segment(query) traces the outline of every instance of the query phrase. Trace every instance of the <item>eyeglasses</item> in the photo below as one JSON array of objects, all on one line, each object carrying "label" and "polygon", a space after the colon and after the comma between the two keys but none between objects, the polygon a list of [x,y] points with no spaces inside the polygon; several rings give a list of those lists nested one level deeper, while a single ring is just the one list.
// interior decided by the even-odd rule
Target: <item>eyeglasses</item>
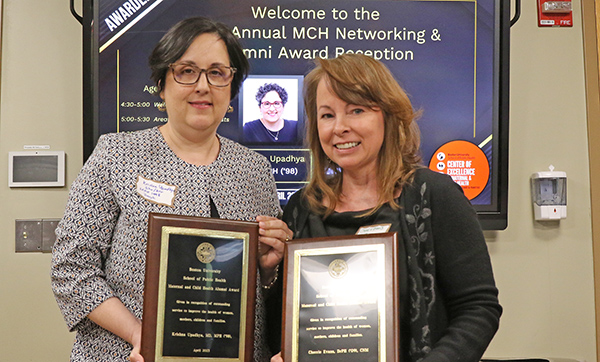
[{"label": "eyeglasses", "polygon": [[261,102],[261,107],[267,109],[272,106],[273,106],[277,109],[281,108],[283,105],[283,103],[279,101],[272,102],[264,101],[266,102]]},{"label": "eyeglasses", "polygon": [[211,67],[207,69],[201,69],[191,64],[181,64],[173,63],[168,66],[172,71],[174,79],[177,83],[184,85],[193,85],[197,83],[203,73],[205,73],[208,84],[217,87],[225,87],[231,84],[233,76],[237,69],[233,67],[219,66]]}]

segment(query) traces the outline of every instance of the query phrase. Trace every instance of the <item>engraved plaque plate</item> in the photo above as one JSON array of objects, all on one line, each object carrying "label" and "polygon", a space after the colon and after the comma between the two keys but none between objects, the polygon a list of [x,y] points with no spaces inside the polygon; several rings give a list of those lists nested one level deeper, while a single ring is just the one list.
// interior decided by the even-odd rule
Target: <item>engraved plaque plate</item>
[{"label": "engraved plaque plate", "polygon": [[258,232],[257,223],[175,215],[150,213],[149,220],[143,321],[142,328],[142,351],[145,361],[169,362],[174,361],[251,361],[253,357],[254,317],[256,282],[256,255]]},{"label": "engraved plaque plate", "polygon": [[400,356],[398,308],[398,271],[396,259],[398,243],[396,233],[379,234],[293,240],[287,244],[284,265],[284,317],[282,353],[285,361],[318,362],[355,360],[379,362],[398,361]]}]

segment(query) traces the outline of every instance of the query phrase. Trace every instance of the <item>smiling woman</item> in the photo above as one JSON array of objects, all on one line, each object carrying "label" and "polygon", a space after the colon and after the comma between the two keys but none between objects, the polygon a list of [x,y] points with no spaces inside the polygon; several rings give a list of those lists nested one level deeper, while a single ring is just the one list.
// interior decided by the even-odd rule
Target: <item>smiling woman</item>
[{"label": "smiling woman", "polygon": [[[381,108],[373,106],[367,106],[350,104],[340,99],[331,89],[331,85],[326,78],[322,78],[317,87],[317,128],[321,147],[329,159],[343,169],[346,177],[358,178],[362,175],[377,175],[377,167],[379,154],[384,138],[384,120]],[[361,195],[371,203],[361,209],[369,209],[376,206],[377,198],[376,192],[371,195]]]},{"label": "smiling woman", "polygon": [[[349,235],[363,233],[396,232],[400,241],[396,251],[400,341],[398,353],[401,361],[478,361],[498,328],[501,312],[487,248],[476,214],[461,189],[449,176],[430,171],[419,164],[419,132],[415,122],[417,116],[407,95],[383,63],[361,54],[346,54],[337,58],[317,60],[317,66],[305,77],[304,90],[308,144],[312,154],[312,172],[308,185],[290,197],[284,211],[284,218],[296,238],[313,238]],[[275,326],[281,326],[281,312],[273,309],[269,321]],[[367,286],[359,287],[363,293],[369,293]]]},{"label": "smiling woman", "polygon": [[[323,209],[327,216],[344,202],[343,198],[364,196],[363,210],[376,209],[388,203],[393,205],[404,184],[409,181],[421,161],[419,153],[420,135],[415,121],[419,114],[414,110],[406,93],[395,80],[390,71],[380,62],[362,54],[345,54],[332,61],[318,60],[319,67],[315,68],[305,79],[305,106],[307,117],[307,141],[313,155],[313,177],[306,188],[308,201],[317,209]],[[352,187],[351,177],[360,177],[359,185],[368,182],[368,187],[361,187],[360,193],[344,192],[344,187]]]},{"label": "smiling woman", "polygon": [[288,93],[283,87],[275,83],[266,83],[257,89],[256,98],[260,110],[261,118],[250,122],[246,123],[243,128],[244,139],[246,143],[290,143],[296,141],[297,133],[297,121],[285,120],[283,116],[285,106],[288,100]]},{"label": "smiling woman", "polygon": [[[148,60],[157,91],[166,104],[167,122],[163,125],[135,132],[107,134],[101,136],[95,149],[72,184],[64,216],[56,229],[57,237],[53,253],[51,277],[54,293],[69,329],[77,332],[70,361],[144,361],[140,353],[148,220],[149,212],[250,221],[258,221],[260,249],[255,332],[254,361],[267,361],[270,355],[263,341],[263,300],[260,286],[271,282],[283,251],[270,246],[276,241],[281,244],[291,233],[282,221],[275,218],[280,212],[271,166],[265,157],[216,133],[217,128],[225,114],[232,98],[236,96],[248,69],[248,63],[238,40],[224,24],[201,17],[184,19],[173,26],[159,41]],[[168,285],[179,290],[182,286],[176,283]]]},{"label": "smiling woman", "polygon": [[[225,114],[230,101],[230,85],[234,74],[230,64],[230,60],[226,45],[216,33],[204,33],[197,36],[182,56],[169,66],[160,95],[165,102],[169,121],[160,130],[170,148],[182,159],[192,164],[201,165],[207,165],[215,161],[219,152],[219,142],[215,135],[218,127]],[[227,74],[218,79],[218,85],[209,80],[215,76],[209,76],[207,69],[222,69],[220,74]]]}]

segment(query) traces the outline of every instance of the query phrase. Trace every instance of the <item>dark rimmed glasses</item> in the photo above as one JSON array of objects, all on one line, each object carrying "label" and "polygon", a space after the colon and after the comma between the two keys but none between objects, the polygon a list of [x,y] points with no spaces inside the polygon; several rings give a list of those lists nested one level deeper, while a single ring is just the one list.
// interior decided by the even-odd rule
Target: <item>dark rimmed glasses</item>
[{"label": "dark rimmed glasses", "polygon": [[234,74],[237,69],[233,67],[221,66],[216,66],[205,69],[201,69],[192,64],[183,64],[173,63],[168,66],[172,71],[174,79],[177,83],[184,85],[193,85],[197,83],[203,73],[205,73],[208,84],[217,87],[225,87],[231,84]]}]

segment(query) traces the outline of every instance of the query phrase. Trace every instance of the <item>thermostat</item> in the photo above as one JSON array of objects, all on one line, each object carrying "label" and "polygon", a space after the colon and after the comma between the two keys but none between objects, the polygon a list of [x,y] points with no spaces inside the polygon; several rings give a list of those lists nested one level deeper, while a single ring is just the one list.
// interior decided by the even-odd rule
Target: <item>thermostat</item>
[{"label": "thermostat", "polygon": [[64,151],[21,151],[19,152],[9,152],[8,167],[8,183],[9,187],[61,187],[65,185],[65,155]]}]

